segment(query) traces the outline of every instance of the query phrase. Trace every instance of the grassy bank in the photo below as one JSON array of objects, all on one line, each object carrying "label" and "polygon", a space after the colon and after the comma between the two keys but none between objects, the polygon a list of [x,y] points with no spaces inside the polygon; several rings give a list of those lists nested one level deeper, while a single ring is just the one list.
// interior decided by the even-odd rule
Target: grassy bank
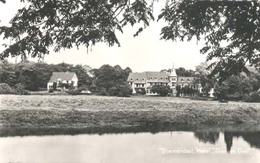
[{"label": "grassy bank", "polygon": [[33,95],[27,96],[5,95],[0,95],[0,126],[2,129],[11,128],[89,128],[113,126],[113,127],[122,128],[132,126],[140,126],[152,124],[173,124],[194,126],[207,125],[213,125],[217,126],[235,124],[260,124],[260,105],[255,103],[243,103],[233,102],[226,104],[222,104],[215,101],[198,101],[169,97],[136,97],[126,98],[110,97],[88,96],[47,96]]}]

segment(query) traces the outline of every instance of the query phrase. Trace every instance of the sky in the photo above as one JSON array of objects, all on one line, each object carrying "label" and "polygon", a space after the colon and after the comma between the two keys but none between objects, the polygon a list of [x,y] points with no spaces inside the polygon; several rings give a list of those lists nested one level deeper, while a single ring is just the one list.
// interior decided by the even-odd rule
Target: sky
[{"label": "sky", "polygon": [[[46,55],[44,59],[45,62],[51,64],[55,64],[64,62],[76,65],[77,64],[88,65],[93,68],[98,68],[105,64],[108,64],[114,66],[119,65],[123,68],[130,67],[133,72],[154,71],[159,71],[163,69],[168,69],[174,66],[175,68],[182,67],[189,69],[195,70],[195,66],[196,66],[205,61],[205,55],[199,53],[199,49],[203,46],[203,42],[194,39],[188,42],[183,42],[177,41],[177,42],[161,40],[160,37],[160,31],[164,24],[164,22],[160,21],[159,22],[155,21],[150,23],[150,26],[145,29],[138,37],[133,37],[133,36],[140,26],[136,26],[132,27],[128,26],[124,29],[124,34],[118,33],[118,38],[121,45],[119,48],[117,45],[110,47],[104,43],[98,43],[94,46],[88,49],[82,46],[78,50],[76,47],[71,49],[63,49],[57,53],[50,51],[50,54]],[[17,10],[22,7],[18,0],[10,0],[5,4],[0,3],[0,25],[7,25],[10,20],[15,14]],[[156,16],[164,4],[160,2],[154,10]],[[11,62],[15,62],[16,58],[7,58]],[[0,52],[4,49],[0,46]],[[29,59],[33,61],[37,61],[37,59]]]}]

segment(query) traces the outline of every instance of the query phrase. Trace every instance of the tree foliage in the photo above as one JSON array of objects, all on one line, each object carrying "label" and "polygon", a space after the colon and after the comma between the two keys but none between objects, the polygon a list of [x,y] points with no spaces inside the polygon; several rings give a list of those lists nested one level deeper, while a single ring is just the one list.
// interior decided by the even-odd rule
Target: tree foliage
[{"label": "tree foliage", "polygon": [[65,72],[67,71],[76,73],[79,80],[78,83],[79,86],[84,85],[88,85],[86,86],[90,87],[92,80],[92,79],[87,73],[83,67],[82,65],[76,65],[74,66],[70,64],[63,63],[55,65],[51,64],[41,63],[37,63],[26,61],[27,62],[22,62],[15,64],[10,63],[4,60],[0,62],[0,83],[6,83],[11,86],[13,87],[17,84],[19,83],[23,86],[17,85],[19,86],[18,88],[22,90],[22,86],[27,90],[33,91],[37,91],[41,89],[42,88],[46,88],[48,82],[53,71],[54,72]]},{"label": "tree foliage", "polygon": [[188,77],[193,77],[195,74],[196,73],[192,70],[186,70],[185,68],[181,67],[180,67],[176,69],[176,72],[177,76]]},{"label": "tree foliage", "polygon": [[122,69],[119,65],[113,66],[115,67],[108,65],[104,65],[99,68],[100,69],[95,69],[91,72],[94,74],[94,79],[91,86],[91,91],[95,93],[103,95],[120,96],[128,96],[132,93],[132,89],[128,83],[126,82],[128,77],[129,73],[132,72],[130,68]]},{"label": "tree foliage", "polygon": [[207,54],[207,60],[217,59],[211,64],[209,68],[213,67],[212,75],[218,74],[220,82],[233,74],[236,75],[243,71],[248,72],[245,66],[246,63],[257,66],[260,66],[260,52],[259,54],[260,46],[260,27],[260,5],[259,1],[245,1],[241,2],[231,1],[179,1],[169,0],[159,17],[159,19],[163,19],[169,24],[161,29],[162,38],[168,40],[186,40],[184,39],[190,40],[194,37],[198,40],[205,39],[205,46],[201,49],[201,53]]},{"label": "tree foliage", "polygon": [[[133,1],[123,0],[89,0],[85,1],[81,0],[71,0],[67,1],[59,0],[41,0],[37,1],[33,0],[21,0],[21,2],[26,2],[28,5],[19,10],[15,16],[11,21],[11,27],[5,26],[0,27],[0,34],[3,34],[4,38],[13,40],[11,45],[6,45],[7,48],[1,53],[1,59],[10,56],[21,56],[25,58],[29,55],[33,57],[42,57],[42,54],[49,54],[49,46],[54,46],[54,51],[58,51],[62,48],[71,48],[74,46],[86,45],[84,46],[94,45],[99,42],[106,42],[109,46],[113,46],[115,44],[120,45],[116,35],[116,31],[124,32],[123,31],[122,27],[128,24],[135,25],[133,24],[142,23],[146,26],[148,26],[150,20],[154,19],[152,13],[152,6],[144,0],[137,0]],[[139,29],[135,35],[137,35],[143,29]]]},{"label": "tree foliage", "polygon": [[170,93],[172,92],[172,91],[169,86],[161,85],[153,85],[151,89],[151,92],[159,94],[161,96],[166,96]]},{"label": "tree foliage", "polygon": [[[59,51],[62,48],[71,48],[74,46],[86,45],[84,46],[94,45],[99,42],[104,42],[111,46],[116,44],[120,46],[120,43],[116,35],[117,31],[123,32],[123,27],[127,25],[143,24],[137,31],[136,36],[142,31],[144,27],[148,26],[150,21],[154,19],[153,13],[153,9],[156,5],[153,0],[94,0],[83,1],[83,0],[64,1],[60,0],[21,0],[21,2],[26,2],[27,5],[18,11],[11,21],[9,26],[4,26],[0,27],[0,34],[6,39],[11,40],[11,44],[5,44],[5,49],[0,55],[1,59],[11,56],[20,56],[25,59],[29,55],[33,57],[41,57],[45,54],[49,54],[49,47],[53,46],[55,51]],[[232,75],[236,75],[243,71],[248,72],[244,64],[249,64],[260,68],[260,2],[256,0],[250,1],[203,1],[193,0],[189,1],[167,0],[157,20],[163,19],[167,24],[161,29],[161,38],[167,40],[189,40],[195,38],[198,40],[205,39],[205,46],[201,49],[201,53],[207,54],[207,60],[215,60],[209,67],[213,69],[211,75],[217,75],[220,82]],[[5,0],[0,1],[5,3]]]}]

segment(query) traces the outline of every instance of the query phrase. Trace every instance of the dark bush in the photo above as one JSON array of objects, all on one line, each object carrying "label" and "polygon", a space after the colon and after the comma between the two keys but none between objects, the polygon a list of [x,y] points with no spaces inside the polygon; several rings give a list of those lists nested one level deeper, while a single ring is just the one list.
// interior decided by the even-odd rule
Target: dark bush
[{"label": "dark bush", "polygon": [[138,94],[144,95],[145,94],[146,94],[145,88],[135,88],[135,92]]},{"label": "dark bush", "polygon": [[0,94],[16,94],[16,90],[9,86],[8,84],[4,83],[0,83]]},{"label": "dark bush", "polygon": [[48,89],[50,90],[47,92],[52,93],[55,91],[53,89]]},{"label": "dark bush", "polygon": [[152,85],[151,92],[159,94],[161,96],[166,96],[170,93],[172,92],[169,86],[161,85],[154,85],[153,87]]},{"label": "dark bush", "polygon": [[78,87],[78,91],[80,92],[85,90],[89,90],[87,86],[85,85],[80,85],[82,86]]},{"label": "dark bush", "polygon": [[222,101],[227,101],[228,99],[228,92],[229,88],[228,85],[224,84],[220,85],[216,85],[214,95],[217,99],[217,100]]},{"label": "dark bush", "polygon": [[70,89],[65,92],[71,95],[79,95],[81,91],[80,91],[77,89]]},{"label": "dark bush", "polygon": [[119,94],[119,89],[118,88],[114,86],[114,87],[109,88],[108,91],[109,95],[112,96],[118,96]]},{"label": "dark bush", "polygon": [[42,87],[38,89],[40,90],[38,91],[47,91],[47,88]]},{"label": "dark bush", "polygon": [[28,95],[29,93],[21,83],[19,83],[15,85],[16,94],[23,95]]},{"label": "dark bush", "polygon": [[256,92],[253,92],[248,95],[245,96],[245,101],[248,102],[260,102],[260,91]]},{"label": "dark bush", "polygon": [[105,96],[109,96],[109,94],[106,90],[105,88],[101,88],[99,92],[99,95]]},{"label": "dark bush", "polygon": [[243,95],[241,95],[241,94],[237,92],[233,94],[228,94],[227,97],[228,100],[234,101],[238,101],[243,100]]},{"label": "dark bush", "polygon": [[123,97],[129,97],[132,93],[133,90],[132,89],[130,85],[129,84],[126,84],[118,86],[119,92],[118,96]]}]

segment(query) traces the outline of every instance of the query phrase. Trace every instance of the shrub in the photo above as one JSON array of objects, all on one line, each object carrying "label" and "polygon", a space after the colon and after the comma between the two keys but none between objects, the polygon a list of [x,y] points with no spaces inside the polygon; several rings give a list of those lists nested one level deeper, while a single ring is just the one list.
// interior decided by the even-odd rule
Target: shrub
[{"label": "shrub", "polygon": [[78,87],[78,91],[80,92],[84,90],[88,90],[88,87],[86,85],[82,85]]},{"label": "shrub", "polygon": [[105,88],[101,88],[99,92],[99,95],[108,96],[109,96],[109,94],[106,90]]},{"label": "shrub", "polygon": [[70,89],[65,92],[71,95],[79,95],[81,91],[80,91],[77,89]]},{"label": "shrub", "polygon": [[39,90],[40,91],[47,91],[47,88],[40,87]]},{"label": "shrub", "polygon": [[118,96],[123,97],[129,97],[132,93],[133,90],[132,89],[130,85],[128,84],[124,84],[119,86],[118,85],[119,92]]},{"label": "shrub", "polygon": [[154,85],[153,87],[152,85],[151,92],[156,93],[157,93],[161,96],[165,96],[172,92],[169,86],[161,85]]},{"label": "shrub", "polygon": [[135,88],[135,92],[138,94],[144,95],[145,94],[146,94],[145,88]]},{"label": "shrub", "polygon": [[243,99],[243,95],[237,92],[233,94],[228,94],[227,97],[227,99],[234,101],[244,100]]},{"label": "shrub", "polygon": [[253,92],[248,95],[245,96],[245,101],[248,102],[260,102],[260,91],[256,92]]},{"label": "shrub", "polygon": [[16,93],[15,89],[14,89],[7,84],[5,83],[0,83],[0,94],[16,94]]},{"label": "shrub", "polygon": [[119,94],[119,89],[116,87],[112,87],[108,89],[108,92],[110,96],[118,96]]},{"label": "shrub", "polygon": [[15,85],[16,94],[23,95],[28,95],[29,93],[26,89],[25,91],[25,87],[20,83],[19,83]]},{"label": "shrub", "polygon": [[226,95],[228,95],[228,91],[229,89],[228,85],[224,84],[220,85],[221,86],[217,85],[216,84],[214,95],[217,99],[217,100],[222,101],[226,101],[228,100],[228,96]]},{"label": "shrub", "polygon": [[53,89],[48,89],[50,90],[47,92],[52,93],[55,91]]}]

